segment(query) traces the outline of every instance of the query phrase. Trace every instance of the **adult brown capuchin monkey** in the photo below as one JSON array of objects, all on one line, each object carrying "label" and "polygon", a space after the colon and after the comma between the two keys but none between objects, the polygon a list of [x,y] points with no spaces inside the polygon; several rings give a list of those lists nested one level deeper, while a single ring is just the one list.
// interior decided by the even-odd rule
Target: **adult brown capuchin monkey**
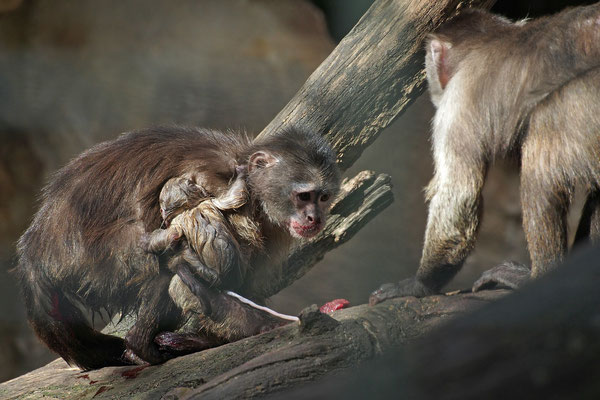
[{"label": "adult brown capuchin monkey", "polygon": [[568,9],[555,15],[528,21],[512,22],[484,11],[468,10],[445,24],[431,36],[427,43],[426,66],[430,94],[437,109],[433,123],[433,147],[435,175],[427,189],[429,212],[422,259],[416,276],[393,284],[385,284],[371,294],[370,305],[392,297],[407,296],[421,297],[439,292],[455,275],[474,246],[481,213],[481,193],[489,165],[495,157],[517,152],[521,157],[521,196],[524,224],[533,268],[507,262],[487,272],[474,286],[474,290],[500,283],[513,288],[554,268],[563,258],[567,250],[566,215],[575,183],[586,185],[589,193],[577,237],[589,235],[597,242],[600,229],[598,210],[600,179],[600,95],[600,3],[588,6]]},{"label": "adult brown capuchin monkey", "polygon": [[[155,344],[156,334],[177,329],[183,322],[180,307],[186,300],[169,296],[169,286],[177,277],[168,254],[155,255],[144,248],[148,235],[162,225],[158,194],[169,180],[180,176],[196,186],[202,196],[224,200],[238,177],[249,194],[246,203],[239,207],[239,212],[251,219],[260,237],[260,247],[249,253],[245,235],[219,231],[240,246],[217,246],[218,255],[196,254],[210,260],[243,260],[258,269],[280,262],[295,239],[312,237],[323,228],[330,204],[339,187],[339,174],[335,164],[335,155],[325,140],[317,133],[300,129],[290,129],[273,136],[252,140],[245,136],[204,129],[173,127],[151,129],[124,134],[115,140],[99,144],[77,157],[56,173],[44,190],[41,205],[31,225],[18,242],[19,263],[17,269],[31,325],[42,340],[69,363],[87,369],[138,362],[161,363],[174,355]],[[212,307],[210,315],[226,316],[236,324],[237,335],[249,335],[278,325],[252,316],[253,325],[247,327],[245,309],[208,291],[206,295]],[[124,339],[96,332],[89,324],[80,307],[93,311],[136,313],[136,321]],[[182,258],[176,266],[186,270],[189,281],[202,289],[204,273],[192,253],[188,263]],[[232,275],[222,274],[223,281],[233,289],[245,279],[243,267]],[[240,165],[246,173],[240,178]],[[225,221],[235,226],[234,218]],[[218,223],[210,226],[219,230]]]}]

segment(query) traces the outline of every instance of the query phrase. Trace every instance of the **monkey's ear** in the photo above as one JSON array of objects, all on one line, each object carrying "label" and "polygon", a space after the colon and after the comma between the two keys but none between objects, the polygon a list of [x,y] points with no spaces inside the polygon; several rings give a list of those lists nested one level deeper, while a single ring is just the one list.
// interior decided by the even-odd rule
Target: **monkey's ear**
[{"label": "monkey's ear", "polygon": [[266,168],[274,165],[280,161],[273,155],[268,152],[262,151],[257,151],[250,156],[248,164],[248,171],[251,172],[256,169],[262,168]]},{"label": "monkey's ear", "polygon": [[429,50],[437,72],[437,78],[443,91],[451,78],[451,73],[448,60],[449,52],[452,46],[449,42],[446,42],[434,37],[429,43]]}]

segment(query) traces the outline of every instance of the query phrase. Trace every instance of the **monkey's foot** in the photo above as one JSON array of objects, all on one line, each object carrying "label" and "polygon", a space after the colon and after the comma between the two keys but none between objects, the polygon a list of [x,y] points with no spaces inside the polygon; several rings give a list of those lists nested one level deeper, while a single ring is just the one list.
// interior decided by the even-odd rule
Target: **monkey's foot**
[{"label": "monkey's foot", "polygon": [[182,334],[170,332],[162,332],[155,337],[154,342],[158,345],[161,352],[166,352],[175,356],[179,356],[192,353],[219,346],[223,342],[203,336],[191,334]]},{"label": "monkey's foot", "polygon": [[396,283],[388,283],[384,284],[378,289],[371,293],[369,300],[369,305],[372,306],[377,304],[387,299],[399,297],[413,296],[416,297],[423,297],[436,293],[425,286],[415,278],[409,278]]},{"label": "monkey's foot", "polygon": [[484,272],[480,278],[475,282],[471,291],[476,292],[482,290],[491,289],[497,287],[505,287],[511,289],[517,289],[530,280],[531,272],[527,266],[512,261],[508,261],[499,265]]},{"label": "monkey's foot", "polygon": [[136,364],[141,365],[152,364],[150,365],[160,364],[176,356],[175,355],[161,350],[157,344],[152,341],[153,337],[147,342],[145,332],[141,333],[139,332],[144,330],[135,324],[125,336],[126,350],[122,357],[127,361]]}]

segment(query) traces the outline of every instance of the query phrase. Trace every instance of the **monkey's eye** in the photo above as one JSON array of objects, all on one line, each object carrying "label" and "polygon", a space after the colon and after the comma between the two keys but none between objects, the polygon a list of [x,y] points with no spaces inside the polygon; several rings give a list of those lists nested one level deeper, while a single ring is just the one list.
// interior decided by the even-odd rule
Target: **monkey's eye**
[{"label": "monkey's eye", "polygon": [[322,196],[321,194],[320,201],[325,202],[326,202],[330,199],[330,195],[328,194],[323,194]]},{"label": "monkey's eye", "polygon": [[297,196],[298,200],[305,202],[310,200],[311,197],[310,192],[300,192],[302,193],[298,193]]}]

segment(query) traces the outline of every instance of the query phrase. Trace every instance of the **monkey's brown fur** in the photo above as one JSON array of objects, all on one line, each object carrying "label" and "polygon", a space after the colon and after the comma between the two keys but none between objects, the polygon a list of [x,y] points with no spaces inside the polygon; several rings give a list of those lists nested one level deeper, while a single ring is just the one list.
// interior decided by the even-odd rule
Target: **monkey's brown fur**
[{"label": "monkey's brown fur", "polygon": [[[522,197],[524,220],[532,262],[533,277],[543,273],[561,260],[566,250],[566,230],[564,218],[575,180],[589,185],[593,195],[588,202],[587,215],[596,213],[598,178],[598,89],[596,68],[600,65],[600,4],[566,10],[554,16],[515,23],[483,11],[467,11],[444,25],[427,42],[426,66],[431,96],[437,110],[433,123],[433,148],[436,174],[427,189],[427,198],[430,204],[423,254],[416,278],[385,285],[371,295],[372,304],[390,297],[411,295],[422,296],[438,292],[458,271],[474,245],[481,213],[481,192],[489,164],[498,156],[522,154]],[[597,217],[588,231],[598,230]],[[585,232],[585,222],[579,231]]]},{"label": "monkey's brown fur", "polygon": [[[227,191],[237,165],[247,164],[250,159],[257,162],[247,181],[252,198],[248,205],[265,241],[266,255],[250,261],[258,266],[278,260],[270,253],[291,241],[288,220],[300,210],[289,196],[295,182],[314,182],[314,189],[336,192],[339,182],[334,155],[320,135],[294,130],[253,142],[242,136],[201,129],[175,128],[160,128],[124,134],[115,140],[100,144],[85,152],[58,171],[43,192],[42,204],[31,225],[18,243],[19,263],[17,269],[31,324],[40,338],[68,362],[86,369],[128,363],[121,358],[126,346],[145,361],[155,363],[168,359],[153,343],[156,333],[176,328],[181,323],[179,311],[167,293],[173,274],[166,266],[168,260],[146,252],[140,246],[141,236],[161,226],[158,198],[161,188],[171,178],[184,177],[193,181],[213,197],[218,197]],[[137,312],[137,321],[124,340],[98,333],[91,328],[76,304],[95,311],[105,309],[111,312]],[[277,154],[269,168],[265,168],[269,154]]]}]

